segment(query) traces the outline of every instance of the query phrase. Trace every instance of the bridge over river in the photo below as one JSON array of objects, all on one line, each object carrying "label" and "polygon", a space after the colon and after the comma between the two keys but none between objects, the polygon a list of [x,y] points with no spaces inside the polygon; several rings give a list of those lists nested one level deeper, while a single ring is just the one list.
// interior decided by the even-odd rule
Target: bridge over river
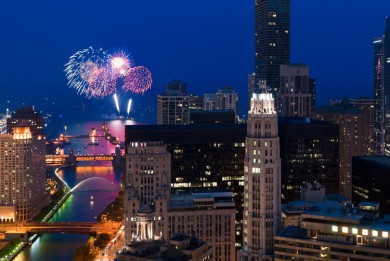
[{"label": "bridge over river", "polygon": [[6,232],[10,233],[25,234],[30,234],[59,233],[85,234],[96,235],[103,233],[111,234],[115,234],[119,230],[121,223],[119,222],[113,222],[108,222],[101,223],[97,222],[34,222],[7,224],[1,224],[2,229]]}]

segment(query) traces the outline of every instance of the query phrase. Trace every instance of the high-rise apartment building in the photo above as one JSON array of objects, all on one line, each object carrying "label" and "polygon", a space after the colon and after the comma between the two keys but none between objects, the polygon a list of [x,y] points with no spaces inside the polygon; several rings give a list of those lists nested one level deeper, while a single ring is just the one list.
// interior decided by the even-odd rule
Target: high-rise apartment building
[{"label": "high-rise apartment building", "polygon": [[157,124],[188,124],[190,121],[189,113],[190,111],[191,101],[190,97],[186,91],[186,83],[175,80],[173,82],[167,83],[166,89],[164,90],[164,94],[157,96]]},{"label": "high-rise apartment building", "polygon": [[278,95],[278,115],[286,117],[310,117],[313,103],[313,95],[310,91],[309,80],[308,66],[304,64],[284,64],[280,66],[280,89]]},{"label": "high-rise apartment building", "polygon": [[[266,80],[268,86],[271,88],[272,92],[278,92],[280,84],[280,64],[290,64],[290,0],[255,0],[255,67],[256,81],[257,83],[262,80]],[[255,88],[254,92],[259,93],[260,91],[256,85],[253,87]],[[250,92],[250,97],[252,97]]]},{"label": "high-rise apartment building", "polygon": [[[45,197],[45,186],[46,182],[45,163],[45,141],[42,135],[35,135],[30,131],[30,127],[12,127],[12,134],[0,134],[0,218],[3,221],[27,221],[31,220],[37,215],[44,205],[48,203]],[[4,216],[4,211],[9,214]]]},{"label": "high-rise apartment building", "polygon": [[238,93],[234,91],[234,89],[233,88],[229,86],[225,86],[217,91],[216,96],[216,110],[232,110],[234,111],[236,116],[238,115]]},{"label": "high-rise apartment building", "polygon": [[280,196],[281,180],[280,150],[278,132],[277,112],[275,111],[274,100],[271,93],[266,93],[265,87],[262,94],[253,94],[251,101],[251,108],[249,112],[248,118],[246,142],[246,150],[244,164],[244,193],[243,246],[239,254],[239,260],[272,260],[274,248],[274,237],[279,230],[281,218],[281,200]]},{"label": "high-rise apartment building", "polygon": [[168,240],[178,234],[185,234],[196,237],[205,241],[213,248],[213,260],[235,260],[235,204],[232,192],[215,192],[208,190],[200,192],[171,194],[171,156],[162,141],[130,141],[126,148],[126,182],[125,209],[126,245],[135,243],[161,239]]},{"label": "high-rise apartment building", "polygon": [[340,158],[339,163],[340,164],[339,183],[340,194],[351,200],[352,198],[352,157],[365,155],[364,118],[363,112],[358,109],[351,106],[348,99],[344,99],[341,103],[330,106],[325,106],[317,108],[315,112],[312,113],[312,118],[319,120],[335,123],[339,125],[339,154]]},{"label": "high-rise apartment building", "polygon": [[350,102],[352,106],[357,108],[363,112],[363,119],[364,131],[363,135],[365,140],[364,147],[365,145],[365,155],[373,155],[374,153],[374,133],[375,113],[374,108],[375,104],[375,100],[367,97],[360,97],[362,98],[350,99]]},{"label": "high-rise apartment building", "polygon": [[390,62],[390,17],[386,17],[386,27],[384,35],[381,37],[375,38],[373,43],[374,47],[374,93],[375,105],[374,144],[374,150],[377,155],[390,155]]}]

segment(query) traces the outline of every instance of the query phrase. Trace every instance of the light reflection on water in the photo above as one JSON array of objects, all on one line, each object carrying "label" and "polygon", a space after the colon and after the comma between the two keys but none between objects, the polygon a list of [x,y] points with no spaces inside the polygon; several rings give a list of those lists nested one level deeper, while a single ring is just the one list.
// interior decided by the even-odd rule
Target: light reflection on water
[{"label": "light reflection on water", "polygon": [[[120,180],[123,170],[119,169],[113,167],[110,162],[93,162],[92,166],[90,161],[89,163],[81,163],[75,168],[67,168],[59,171],[58,174],[72,188],[82,181],[94,177],[98,177],[103,178],[109,181],[104,186],[104,182],[90,182],[88,191],[75,191],[72,194],[51,219],[51,221],[58,222],[75,221],[88,222],[95,221],[95,219],[118,194],[112,191],[112,186],[119,188],[120,184]],[[44,234],[37,239],[31,246],[26,248],[17,256],[15,260],[20,261],[66,261],[71,260],[77,248],[85,243],[89,239],[89,235],[58,234]],[[99,146],[87,146],[88,139],[73,139],[71,145],[75,150],[80,149],[81,153],[114,153],[114,146],[103,138],[99,138]],[[71,135],[79,135],[89,133],[89,128],[94,127],[100,129],[102,122],[89,122],[67,127],[67,133]],[[124,136],[124,123],[129,124],[136,124],[132,121],[124,121],[116,120],[107,123],[112,135],[116,136],[123,140]],[[91,205],[90,197],[93,196],[94,201]],[[102,189],[106,191],[98,191]]]}]

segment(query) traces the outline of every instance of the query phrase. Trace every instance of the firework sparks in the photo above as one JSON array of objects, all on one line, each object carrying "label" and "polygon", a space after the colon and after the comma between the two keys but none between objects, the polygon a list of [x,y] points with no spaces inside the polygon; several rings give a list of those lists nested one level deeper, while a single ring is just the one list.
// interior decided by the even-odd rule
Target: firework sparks
[{"label": "firework sparks", "polygon": [[115,92],[113,96],[117,111],[119,112],[117,113],[120,113],[119,102],[118,103],[118,98],[116,93]]},{"label": "firework sparks", "polygon": [[130,91],[134,93],[141,94],[142,94],[151,88],[152,84],[152,76],[149,70],[146,68],[142,66],[136,66],[138,67],[131,68],[131,69],[128,74],[124,79],[123,85],[122,88],[126,91]]},{"label": "firework sparks", "polygon": [[130,55],[123,50],[121,50],[116,52],[109,56],[109,63],[111,67],[113,73],[115,77],[122,77],[127,75],[131,68],[131,64]]},{"label": "firework sparks", "polygon": [[65,70],[66,76],[68,80],[68,86],[77,90],[78,93],[86,95],[87,97],[91,97],[91,94],[89,90],[90,80],[91,75],[94,71],[94,69],[105,66],[107,59],[107,53],[102,49],[95,49],[90,47],[88,48],[77,52],[70,57],[68,63],[65,64]]}]

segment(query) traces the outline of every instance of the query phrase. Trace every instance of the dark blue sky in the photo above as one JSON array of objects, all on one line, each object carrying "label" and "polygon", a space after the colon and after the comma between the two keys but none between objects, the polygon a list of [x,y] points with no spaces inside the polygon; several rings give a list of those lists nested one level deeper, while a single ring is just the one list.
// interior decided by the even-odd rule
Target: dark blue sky
[{"label": "dark blue sky", "polygon": [[[155,107],[157,94],[162,92],[166,82],[176,78],[188,82],[188,92],[199,94],[214,92],[223,85],[231,85],[240,93],[240,106],[245,112],[247,101],[247,75],[253,71],[253,1],[233,0],[151,0],[147,1],[119,0],[62,0],[12,1],[0,1],[0,84],[2,92],[0,103],[0,112],[4,111],[8,99],[21,101],[39,106],[38,98],[46,96],[62,105],[67,98],[67,105],[85,102],[84,97],[77,95],[74,89],[69,89],[63,70],[69,56],[77,51],[91,46],[109,49],[122,46],[130,51],[136,63],[148,67],[153,74],[154,82],[152,89],[143,96],[136,96],[137,101]],[[328,100],[347,96],[354,97],[373,94],[372,67],[372,38],[383,34],[386,15],[390,15],[390,0],[365,1],[347,0],[291,0],[291,40],[292,62],[309,64],[310,75],[317,79],[317,95],[319,104],[326,104]]]}]

